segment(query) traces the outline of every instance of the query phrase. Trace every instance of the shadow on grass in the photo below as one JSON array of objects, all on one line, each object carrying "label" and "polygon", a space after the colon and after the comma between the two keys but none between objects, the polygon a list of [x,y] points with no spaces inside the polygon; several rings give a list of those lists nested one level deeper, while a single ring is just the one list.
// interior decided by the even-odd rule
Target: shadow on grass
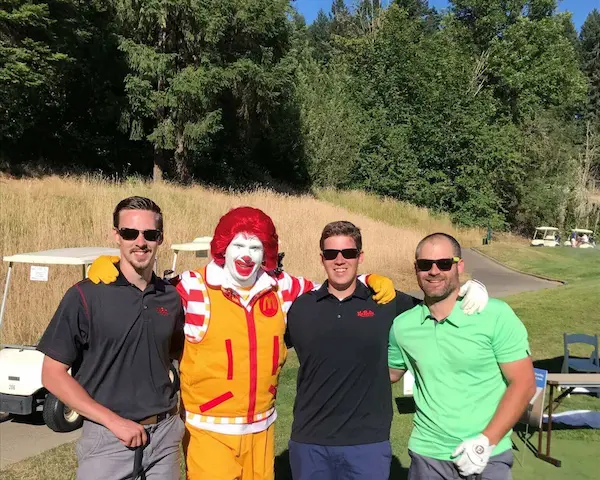
[{"label": "shadow on grass", "polygon": [[396,397],[395,400],[396,407],[399,414],[414,414],[416,410],[415,402],[413,397]]},{"label": "shadow on grass", "polygon": [[[535,368],[546,370],[550,373],[561,373],[563,362],[564,357],[562,355],[556,357],[544,359],[536,360],[533,363]],[[589,360],[589,357],[585,357],[577,356],[570,355],[569,359],[574,359]],[[574,370],[570,370],[570,374],[571,373],[579,373]],[[585,372],[578,372],[583,373]]]},{"label": "shadow on grass", "polygon": [[561,373],[562,366],[563,362],[563,355],[558,357],[536,360],[533,363],[535,368],[546,370],[550,373]]},{"label": "shadow on grass", "polygon": [[[291,480],[293,479],[290,466],[289,457],[289,450],[286,450],[275,458],[275,480]],[[389,478],[395,480],[408,480],[408,468],[404,467],[396,455],[395,454],[392,458]]]}]

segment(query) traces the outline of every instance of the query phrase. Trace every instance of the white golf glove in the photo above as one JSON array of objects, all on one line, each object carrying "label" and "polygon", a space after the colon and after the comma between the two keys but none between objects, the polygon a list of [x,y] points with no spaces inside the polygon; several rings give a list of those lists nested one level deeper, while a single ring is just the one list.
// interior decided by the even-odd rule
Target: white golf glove
[{"label": "white golf glove", "polygon": [[469,280],[459,289],[459,296],[464,297],[462,302],[461,307],[465,314],[470,315],[480,312],[484,309],[488,302],[489,298],[486,287],[481,283],[476,280]]},{"label": "white golf glove", "polygon": [[487,464],[495,445],[489,445],[489,440],[485,435],[481,434],[476,437],[463,441],[455,450],[452,455],[454,457],[461,455],[453,461],[457,466],[459,471],[462,476],[467,476],[482,473]]}]

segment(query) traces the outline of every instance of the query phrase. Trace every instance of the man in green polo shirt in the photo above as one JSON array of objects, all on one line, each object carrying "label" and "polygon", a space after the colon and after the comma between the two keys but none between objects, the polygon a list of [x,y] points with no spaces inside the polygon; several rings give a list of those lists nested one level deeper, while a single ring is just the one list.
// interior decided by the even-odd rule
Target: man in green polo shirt
[{"label": "man in green polo shirt", "polygon": [[409,442],[410,461],[409,480],[456,479],[458,474],[466,477],[477,475],[484,480],[502,480],[511,478],[512,457],[510,433],[536,391],[526,329],[510,307],[500,300],[490,299],[485,311],[469,316],[462,313],[458,299],[459,275],[464,269],[459,242],[448,234],[436,233],[424,238],[417,246],[415,268],[418,283],[424,294],[424,302],[395,318],[390,334],[388,363],[392,382],[398,381],[407,369],[415,376],[414,397],[417,406],[413,429]]}]

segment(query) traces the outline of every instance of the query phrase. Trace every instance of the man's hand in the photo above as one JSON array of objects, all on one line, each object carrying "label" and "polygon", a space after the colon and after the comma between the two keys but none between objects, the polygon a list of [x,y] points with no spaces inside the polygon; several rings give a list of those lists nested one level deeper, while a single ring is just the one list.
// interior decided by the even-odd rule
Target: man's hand
[{"label": "man's hand", "polygon": [[396,296],[396,292],[392,280],[384,276],[373,274],[367,275],[366,282],[367,284],[375,293],[372,298],[379,304],[386,304],[392,301]]},{"label": "man's hand", "polygon": [[452,455],[454,457],[461,455],[453,461],[456,464],[461,475],[466,477],[470,475],[482,473],[488,462],[495,445],[490,445],[488,439],[485,435],[481,434],[476,437],[463,441],[455,450]]},{"label": "man's hand", "polygon": [[147,433],[142,425],[133,421],[121,417],[117,417],[105,425],[126,447],[134,448],[146,445],[147,441]]},{"label": "man's hand", "polygon": [[469,280],[459,289],[459,297],[464,297],[462,302],[461,307],[465,314],[470,315],[480,312],[484,309],[488,302],[489,298],[486,287],[481,283],[476,280]]},{"label": "man's hand", "polygon": [[88,277],[95,285],[101,282],[108,284],[115,282],[119,273],[117,268],[113,265],[120,261],[120,256],[115,256],[101,255],[91,265],[88,272]]}]

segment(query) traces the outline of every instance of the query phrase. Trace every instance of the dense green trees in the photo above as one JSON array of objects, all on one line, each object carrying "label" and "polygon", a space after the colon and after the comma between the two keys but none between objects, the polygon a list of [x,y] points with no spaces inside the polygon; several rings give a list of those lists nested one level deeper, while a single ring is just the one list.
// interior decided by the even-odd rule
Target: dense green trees
[{"label": "dense green trees", "polygon": [[453,0],[444,16],[422,0],[361,0],[351,9],[348,2],[337,0],[308,27],[288,0],[4,0],[0,0],[0,160],[6,170],[38,164],[48,168],[92,168],[119,175],[133,173],[242,188],[260,184],[288,190],[315,187],[360,188],[450,213],[461,224],[526,231],[539,222],[564,226],[598,222],[598,208],[587,201],[597,175],[600,114],[600,12],[592,11],[578,35],[568,14],[557,13],[556,0]]}]

